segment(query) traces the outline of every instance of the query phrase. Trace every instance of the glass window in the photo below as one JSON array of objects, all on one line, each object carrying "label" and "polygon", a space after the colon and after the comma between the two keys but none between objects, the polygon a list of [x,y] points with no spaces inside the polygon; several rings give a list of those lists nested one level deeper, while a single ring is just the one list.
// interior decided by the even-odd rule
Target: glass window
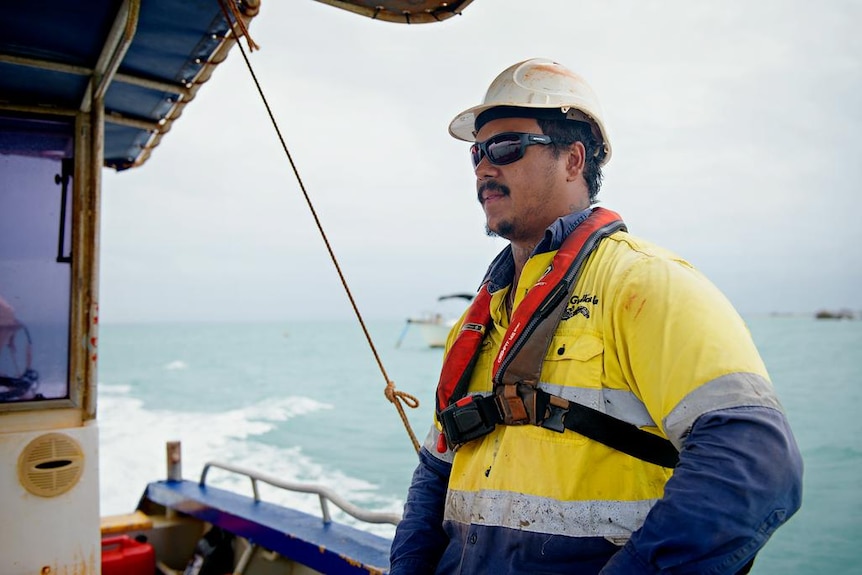
[{"label": "glass window", "polygon": [[65,123],[0,117],[0,403],[69,398],[68,367],[71,271],[72,128]]}]

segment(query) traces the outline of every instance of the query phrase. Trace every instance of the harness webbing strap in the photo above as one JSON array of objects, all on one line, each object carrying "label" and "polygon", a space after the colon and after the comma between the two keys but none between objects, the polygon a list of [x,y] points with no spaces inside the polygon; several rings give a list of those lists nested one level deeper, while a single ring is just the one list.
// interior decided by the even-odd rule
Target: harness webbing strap
[{"label": "harness webbing strap", "polygon": [[[664,467],[673,468],[678,462],[678,453],[670,441],[641,429],[634,425],[589,407],[555,396],[535,387],[523,385],[508,387],[515,390],[523,401],[522,405],[529,411],[540,414],[534,424],[560,433],[568,429],[617,450],[647,462]],[[500,395],[470,397],[469,405],[478,419],[471,424],[476,433],[461,434],[469,440],[479,437],[492,430],[494,425],[504,424],[505,408]],[[442,419],[445,423],[450,416],[445,412]],[[462,422],[456,413],[455,420]]]},{"label": "harness webbing strap", "polygon": [[553,421],[562,414],[564,427],[619,451],[662,467],[673,468],[678,464],[679,453],[670,441],[641,429],[634,425],[589,407],[573,402],[567,402],[569,406],[555,414],[552,409],[549,418]]}]

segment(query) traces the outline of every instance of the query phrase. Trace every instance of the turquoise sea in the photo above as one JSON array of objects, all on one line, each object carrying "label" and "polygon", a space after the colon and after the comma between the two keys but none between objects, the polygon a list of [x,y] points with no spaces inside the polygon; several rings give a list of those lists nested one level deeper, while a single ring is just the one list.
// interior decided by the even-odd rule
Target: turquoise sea
[{"label": "turquoise sea", "polygon": [[[131,512],[148,481],[165,477],[165,442],[182,441],[184,478],[198,479],[204,461],[229,462],[287,480],[326,484],[360,507],[384,511],[400,511],[417,457],[396,410],[384,397],[385,380],[357,322],[284,322],[264,324],[176,324],[102,325],[100,335],[99,400],[102,514]],[[862,321],[835,321],[793,316],[759,316],[746,318],[791,421],[806,463],[803,508],[767,543],[752,572],[759,575],[862,574],[862,348]],[[418,332],[410,331],[397,349],[404,322],[368,322],[368,327],[387,374],[399,389],[419,397],[422,405],[408,414],[420,442],[432,419],[433,393],[443,353],[424,347]],[[263,488],[262,498],[319,513],[317,497]],[[207,478],[211,483],[250,492],[249,481],[216,469]],[[374,526],[373,531],[391,536],[390,526]]]}]

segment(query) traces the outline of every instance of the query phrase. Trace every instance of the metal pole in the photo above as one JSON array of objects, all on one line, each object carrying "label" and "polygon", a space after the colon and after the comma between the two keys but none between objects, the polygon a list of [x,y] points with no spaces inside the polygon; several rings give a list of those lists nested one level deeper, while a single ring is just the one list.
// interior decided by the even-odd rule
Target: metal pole
[{"label": "metal pole", "polygon": [[166,443],[167,451],[167,481],[182,481],[181,441],[171,441]]}]

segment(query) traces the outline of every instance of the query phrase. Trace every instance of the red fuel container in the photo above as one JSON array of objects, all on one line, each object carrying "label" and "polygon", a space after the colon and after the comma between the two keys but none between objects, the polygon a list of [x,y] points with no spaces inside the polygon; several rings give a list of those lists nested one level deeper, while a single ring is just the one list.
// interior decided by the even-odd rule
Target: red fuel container
[{"label": "red fuel container", "polygon": [[139,542],[126,535],[103,538],[101,543],[102,549],[102,575],[153,575],[155,571],[155,552],[151,544]]}]

